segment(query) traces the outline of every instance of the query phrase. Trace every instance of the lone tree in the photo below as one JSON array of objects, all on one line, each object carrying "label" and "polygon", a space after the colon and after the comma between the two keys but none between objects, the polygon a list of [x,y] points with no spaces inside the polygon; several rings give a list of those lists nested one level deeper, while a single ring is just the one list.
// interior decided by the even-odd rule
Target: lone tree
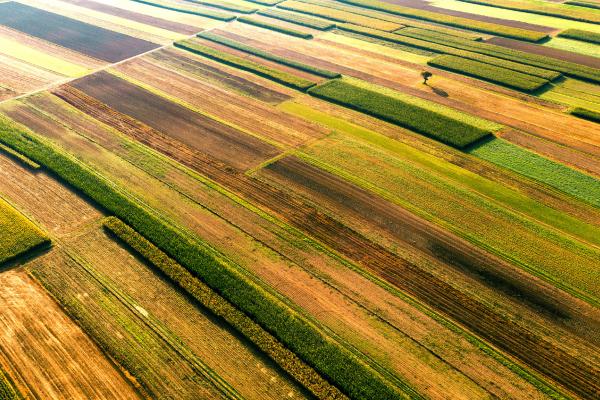
[{"label": "lone tree", "polygon": [[424,80],[423,84],[427,85],[427,83],[428,79],[432,77],[432,73],[428,71],[423,71],[422,73],[421,71],[421,76],[422,76]]}]

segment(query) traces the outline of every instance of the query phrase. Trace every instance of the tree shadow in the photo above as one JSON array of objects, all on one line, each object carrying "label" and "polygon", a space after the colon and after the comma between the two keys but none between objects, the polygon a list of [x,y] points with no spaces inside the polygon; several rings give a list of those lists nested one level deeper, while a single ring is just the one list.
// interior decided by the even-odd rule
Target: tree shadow
[{"label": "tree shadow", "polygon": [[430,87],[434,93],[442,97],[446,97],[445,98],[449,97],[449,94],[445,91],[442,89],[437,88],[430,86]]}]

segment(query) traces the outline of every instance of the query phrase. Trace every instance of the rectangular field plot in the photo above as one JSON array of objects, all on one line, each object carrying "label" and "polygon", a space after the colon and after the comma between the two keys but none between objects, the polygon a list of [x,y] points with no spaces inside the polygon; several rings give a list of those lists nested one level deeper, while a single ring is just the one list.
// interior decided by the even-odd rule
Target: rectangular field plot
[{"label": "rectangular field plot", "polygon": [[104,61],[115,62],[143,53],[159,46],[153,43],[98,27],[56,14],[14,2],[0,3],[0,24],[50,42]]},{"label": "rectangular field plot", "polygon": [[44,245],[49,244],[49,240],[45,234],[30,221],[16,210],[8,203],[0,197],[0,265],[1,265],[29,251]]}]

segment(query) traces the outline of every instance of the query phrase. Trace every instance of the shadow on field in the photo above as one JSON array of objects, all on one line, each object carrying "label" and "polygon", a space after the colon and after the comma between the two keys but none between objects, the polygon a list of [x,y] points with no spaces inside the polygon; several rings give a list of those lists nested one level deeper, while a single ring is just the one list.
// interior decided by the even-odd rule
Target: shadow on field
[{"label": "shadow on field", "polygon": [[19,255],[0,264],[0,273],[13,269],[26,264],[34,259],[39,257],[47,253],[51,250],[52,246],[52,242],[49,240],[42,243]]}]

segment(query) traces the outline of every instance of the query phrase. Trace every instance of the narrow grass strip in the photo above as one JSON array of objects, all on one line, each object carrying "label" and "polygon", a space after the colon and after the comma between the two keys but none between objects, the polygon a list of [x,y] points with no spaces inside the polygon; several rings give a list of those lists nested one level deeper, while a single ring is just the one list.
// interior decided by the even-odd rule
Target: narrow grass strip
[{"label": "narrow grass strip", "polygon": [[570,111],[570,114],[594,122],[600,123],[600,112],[598,112],[590,110],[580,107],[576,107]]},{"label": "narrow grass strip", "polygon": [[310,17],[290,12],[287,12],[276,9],[267,9],[258,11],[258,14],[269,17],[296,24],[314,29],[321,30],[327,30],[335,28],[335,24],[329,21],[317,18]]},{"label": "narrow grass strip", "polygon": [[140,3],[178,12],[206,17],[223,21],[232,21],[237,17],[233,14],[225,13],[202,9],[195,7],[189,7],[184,5],[180,3],[173,3],[157,0],[131,0]]},{"label": "narrow grass strip", "polygon": [[331,79],[341,77],[342,74],[317,68],[303,63],[292,60],[255,48],[225,37],[207,31],[197,34],[198,37],[212,41],[259,57],[285,65],[320,76]]},{"label": "narrow grass strip", "polygon": [[[410,129],[457,148],[463,148],[483,138],[492,134],[492,130],[470,124],[463,120],[444,115],[444,106],[434,105],[428,106],[427,101],[397,92],[390,95],[353,84],[344,79],[336,79],[317,86],[309,90],[309,94],[331,101]],[[438,112],[435,108],[439,108]]]},{"label": "narrow grass strip", "polygon": [[189,2],[207,6],[222,9],[227,11],[231,11],[246,14],[250,14],[255,13],[258,9],[235,4],[224,1],[214,0],[185,0]]},{"label": "narrow grass strip", "polygon": [[524,29],[511,27],[459,17],[444,14],[430,11],[401,6],[376,0],[338,0],[338,1],[360,7],[368,8],[377,10],[406,17],[420,19],[440,24],[487,33],[493,34],[506,37],[533,42],[538,42],[547,38],[547,34]]},{"label": "narrow grass strip", "polygon": [[336,388],[323,379],[317,372],[301,360],[292,352],[283,346],[279,341],[222,297],[134,230],[116,217],[108,217],[103,222],[104,228],[114,235],[158,270],[165,275],[208,310],[225,321],[267,355],[295,379],[319,399],[344,399],[348,398]]},{"label": "narrow grass strip", "polygon": [[564,4],[572,5],[589,8],[596,9],[600,9],[600,3],[586,2],[585,1],[569,0],[570,1],[565,1]]},{"label": "narrow grass strip", "polygon": [[450,55],[443,55],[428,61],[429,65],[481,79],[515,89],[527,92],[533,92],[547,85],[549,81],[545,79],[517,72],[500,67]]},{"label": "narrow grass strip", "polygon": [[393,384],[358,357],[303,316],[260,286],[235,265],[198,238],[182,231],[159,217],[151,210],[136,201],[116,186],[68,154],[5,117],[0,116],[0,141],[39,163],[67,183],[76,188],[107,211],[111,215],[116,216],[144,237],[271,334],[350,398],[369,400],[407,399],[421,397],[406,385],[401,388]]},{"label": "narrow grass strip", "polygon": [[15,151],[11,148],[0,143],[0,152],[4,152],[5,153],[10,157],[20,162],[30,168],[35,170],[40,169],[40,165],[31,160],[23,155]]},{"label": "narrow grass strip", "polygon": [[575,29],[568,29],[559,33],[557,36],[577,40],[596,44],[600,44],[600,33],[597,33],[583,30]]},{"label": "narrow grass strip", "polygon": [[471,150],[471,154],[545,184],[574,197],[600,208],[600,180],[568,167],[562,164],[541,156],[501,139],[495,139]]},{"label": "narrow grass strip", "polygon": [[187,51],[207,57],[231,66],[250,72],[293,88],[305,91],[316,84],[310,81],[290,74],[286,72],[274,69],[234,55],[230,54],[196,43],[187,40],[174,43],[175,47],[183,49]]},{"label": "narrow grass strip", "polygon": [[246,17],[239,17],[237,20],[240,22],[271,30],[281,33],[300,38],[305,39],[312,39],[313,35],[307,32],[292,29],[274,24],[269,23]]}]

